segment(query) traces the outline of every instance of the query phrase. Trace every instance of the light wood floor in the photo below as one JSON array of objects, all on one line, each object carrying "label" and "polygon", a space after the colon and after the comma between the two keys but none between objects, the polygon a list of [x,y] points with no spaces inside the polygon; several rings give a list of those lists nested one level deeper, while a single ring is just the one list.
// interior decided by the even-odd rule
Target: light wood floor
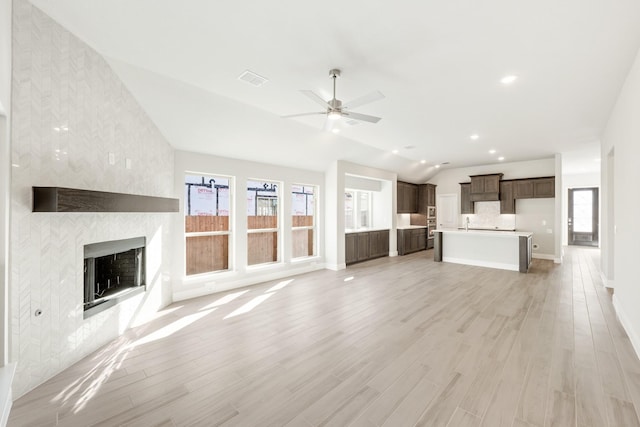
[{"label": "light wood floor", "polygon": [[[530,274],[432,262],[432,251],[362,263],[340,272],[322,271],[293,277],[291,282],[277,281],[244,289],[173,304],[148,324],[138,327],[16,401],[8,425],[114,426],[118,425],[343,426],[559,426],[639,426],[637,411],[640,406],[640,364],[625,333],[615,317],[609,293],[601,286],[598,249],[568,248],[563,266],[536,259]],[[246,313],[237,310],[252,302],[260,304]]]}]

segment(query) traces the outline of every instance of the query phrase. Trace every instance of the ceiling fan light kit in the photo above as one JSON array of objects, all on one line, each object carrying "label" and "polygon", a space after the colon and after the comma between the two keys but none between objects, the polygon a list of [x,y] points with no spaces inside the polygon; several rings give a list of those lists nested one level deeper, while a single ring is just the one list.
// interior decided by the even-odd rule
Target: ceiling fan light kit
[{"label": "ceiling fan light kit", "polygon": [[[331,100],[326,101],[311,90],[301,90],[302,93],[312,100],[326,109],[326,111],[318,112],[306,113],[282,116],[284,118],[290,118],[304,116],[323,114],[327,116],[327,120],[335,121],[343,117],[350,119],[372,123],[377,123],[381,118],[369,115],[352,112],[349,109],[385,98],[381,92],[375,91],[345,104],[340,100],[336,98],[336,80],[341,74],[340,69],[332,69],[328,72],[333,81],[333,96]],[[324,129],[329,129],[333,127],[325,125]]]}]

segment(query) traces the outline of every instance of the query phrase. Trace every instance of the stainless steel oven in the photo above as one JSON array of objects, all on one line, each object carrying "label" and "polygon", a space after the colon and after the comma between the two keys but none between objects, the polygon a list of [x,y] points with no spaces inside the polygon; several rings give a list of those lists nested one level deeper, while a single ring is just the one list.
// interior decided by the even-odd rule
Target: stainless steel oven
[{"label": "stainless steel oven", "polygon": [[431,218],[435,219],[436,217],[436,207],[432,206],[428,207],[427,208],[427,218],[431,219]]}]

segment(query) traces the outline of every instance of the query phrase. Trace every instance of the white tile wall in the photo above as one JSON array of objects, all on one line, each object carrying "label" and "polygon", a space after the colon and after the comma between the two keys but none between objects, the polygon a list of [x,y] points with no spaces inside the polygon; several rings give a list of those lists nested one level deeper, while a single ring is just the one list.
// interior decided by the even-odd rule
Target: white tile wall
[{"label": "white tile wall", "polygon": [[[170,286],[168,252],[171,214],[31,214],[31,186],[59,186],[160,196],[173,197],[173,150],[100,55],[25,0],[15,0],[13,9],[12,144],[12,162],[19,166],[12,169],[11,270],[11,358],[18,363],[13,396],[19,396],[120,334],[136,316],[147,315],[170,301]],[[83,244],[146,235],[149,246],[147,268],[148,292],[83,321]],[[115,165],[108,164],[109,153],[114,153]],[[126,158],[132,159],[132,170],[125,167]],[[38,318],[32,314],[39,308],[44,314]]]},{"label": "white tile wall", "polygon": [[487,228],[510,229],[516,229],[516,216],[511,214],[500,214],[500,201],[495,201],[493,202],[475,202],[474,207],[474,214],[465,214],[461,215],[462,226],[464,226],[467,217],[469,220],[469,227],[476,228]]}]

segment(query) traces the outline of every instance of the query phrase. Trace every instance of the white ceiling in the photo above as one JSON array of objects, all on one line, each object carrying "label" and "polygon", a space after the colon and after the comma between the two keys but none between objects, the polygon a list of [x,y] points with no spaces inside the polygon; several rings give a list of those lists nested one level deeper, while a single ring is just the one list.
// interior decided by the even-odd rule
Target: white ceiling
[{"label": "white ceiling", "polygon": [[[223,2],[219,1],[119,0],[32,0],[33,3],[104,55],[174,148],[324,171],[331,160],[342,159],[398,172],[401,178],[419,182],[436,172],[432,165],[448,161],[451,167],[496,163],[497,155],[513,161],[550,157],[557,152],[576,152],[597,144],[611,109],[640,44],[640,3],[636,0],[577,0],[521,2],[512,0],[460,1],[366,1],[362,0],[309,2],[297,0]],[[322,131],[323,117],[282,119],[278,116],[319,110],[318,106],[298,92],[308,88],[330,99],[331,82],[327,71],[332,68],[343,69],[336,92],[344,102],[379,89],[387,98],[353,110],[384,118],[378,123],[347,127],[338,135]],[[259,89],[236,79],[246,68],[270,79]],[[503,86],[499,80],[509,73],[520,77],[512,86]],[[473,132],[481,136],[476,142],[468,139]]]}]

